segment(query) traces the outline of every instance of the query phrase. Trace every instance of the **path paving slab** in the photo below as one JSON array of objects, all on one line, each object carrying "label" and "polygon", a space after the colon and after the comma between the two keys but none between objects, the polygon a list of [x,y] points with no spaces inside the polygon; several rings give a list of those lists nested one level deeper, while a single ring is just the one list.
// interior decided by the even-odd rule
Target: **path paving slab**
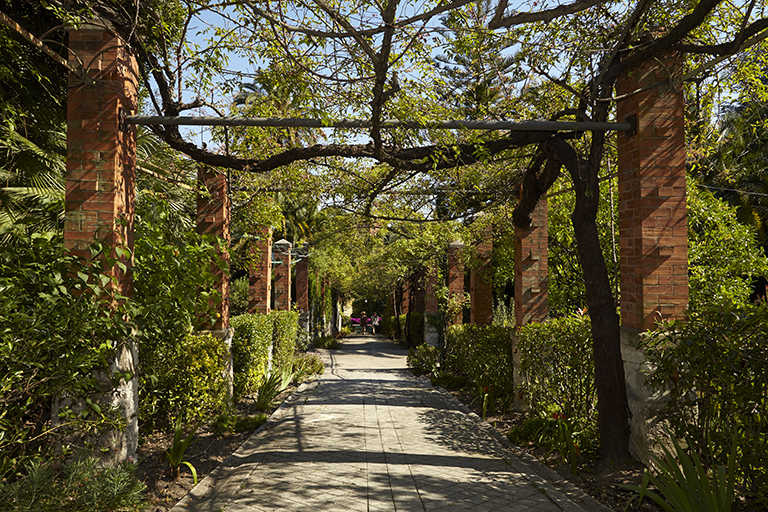
[{"label": "path paving slab", "polygon": [[172,512],[338,511],[403,512],[494,511],[536,512],[605,512],[610,510],[561,480],[554,474],[518,458],[502,446],[500,435],[445,392],[431,387],[428,381],[414,376],[406,366],[407,352],[378,336],[359,335],[345,338],[343,350],[321,352],[327,369],[317,380],[301,386],[260,429],[173,508]]}]

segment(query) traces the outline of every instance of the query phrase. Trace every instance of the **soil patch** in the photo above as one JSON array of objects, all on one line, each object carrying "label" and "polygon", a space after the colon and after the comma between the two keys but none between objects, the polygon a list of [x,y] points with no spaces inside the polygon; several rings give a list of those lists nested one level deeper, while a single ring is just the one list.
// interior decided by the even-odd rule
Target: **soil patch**
[{"label": "soil patch", "polygon": [[[181,474],[175,482],[169,473],[169,469],[164,454],[172,445],[173,432],[158,432],[141,438],[138,453],[139,462],[136,469],[136,477],[147,485],[146,496],[147,506],[143,512],[167,512],[193,488],[193,477],[187,467],[182,465]],[[252,435],[256,428],[242,432],[216,435],[211,425],[203,425],[197,431],[194,444],[187,449],[185,460],[189,461],[196,469],[199,482],[235,451]],[[237,404],[237,417],[255,416],[259,414],[271,415],[280,405],[298,386],[292,385],[281,393],[272,403],[271,408],[266,411],[256,409],[254,400],[246,397]]]}]

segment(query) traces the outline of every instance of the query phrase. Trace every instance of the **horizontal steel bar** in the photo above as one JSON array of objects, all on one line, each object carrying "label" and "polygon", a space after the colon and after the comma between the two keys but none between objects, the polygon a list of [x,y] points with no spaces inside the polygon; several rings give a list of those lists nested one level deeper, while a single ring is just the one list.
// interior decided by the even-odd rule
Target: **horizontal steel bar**
[{"label": "horizontal steel bar", "polygon": [[[502,130],[519,131],[628,131],[633,128],[630,123],[608,122],[554,121],[461,121],[457,120],[445,121],[410,121],[386,120],[381,123],[381,128],[434,129]],[[345,119],[329,122],[317,119],[285,118],[200,117],[168,116],[126,116],[124,120],[130,123],[144,125],[193,126],[236,126],[330,128],[357,128],[364,129],[373,126],[370,120]]]}]

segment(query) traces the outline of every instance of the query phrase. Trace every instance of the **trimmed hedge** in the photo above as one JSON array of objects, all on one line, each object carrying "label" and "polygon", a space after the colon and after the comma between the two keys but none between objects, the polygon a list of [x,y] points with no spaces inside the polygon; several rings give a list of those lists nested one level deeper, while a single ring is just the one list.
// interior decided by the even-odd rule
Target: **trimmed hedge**
[{"label": "trimmed hedge", "polygon": [[232,318],[231,327],[235,330],[232,342],[233,370],[234,376],[233,393],[236,400],[246,395],[256,392],[266,376],[269,362],[269,352],[272,341],[274,329],[274,317],[260,314],[245,314]]},{"label": "trimmed hedge", "polygon": [[272,311],[269,316],[272,318],[274,327],[273,334],[273,354],[272,367],[280,371],[286,369],[290,371],[292,367],[294,355],[296,351],[296,346],[299,315],[297,312],[289,311]]},{"label": "trimmed hedge", "polygon": [[533,411],[542,413],[554,408],[569,417],[574,416],[590,419],[595,417],[597,400],[592,352],[591,322],[589,316],[573,316],[548,320],[541,324],[532,323],[521,327],[518,332],[517,347],[521,360],[521,372],[525,381],[520,383],[520,389]]},{"label": "trimmed hedge", "polygon": [[478,388],[492,387],[496,398],[501,401],[505,409],[512,404],[514,396],[513,359],[511,336],[511,328],[493,325],[485,326],[470,324],[450,326],[446,333],[446,364],[449,371],[470,377]]},{"label": "trimmed hedge", "polygon": [[164,367],[150,379],[146,380],[147,389],[143,389],[143,399],[140,403],[140,411],[148,418],[163,416],[168,421],[174,416],[183,413],[187,422],[192,423],[203,420],[214,414],[223,412],[228,404],[228,384],[224,374],[228,353],[225,343],[220,339],[210,334],[198,335],[188,334],[168,359]]}]

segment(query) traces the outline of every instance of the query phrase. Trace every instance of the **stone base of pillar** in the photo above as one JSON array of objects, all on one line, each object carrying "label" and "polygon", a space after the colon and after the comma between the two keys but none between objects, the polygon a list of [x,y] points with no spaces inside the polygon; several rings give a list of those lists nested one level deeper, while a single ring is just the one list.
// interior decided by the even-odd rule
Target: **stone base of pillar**
[{"label": "stone base of pillar", "polygon": [[299,325],[300,329],[305,330],[303,331],[309,332],[310,328],[310,316],[309,312],[304,311],[299,313]]},{"label": "stone base of pillar", "polygon": [[[127,422],[124,429],[108,429],[99,436],[76,434],[68,434],[65,429],[60,431],[60,448],[65,444],[80,451],[90,451],[106,465],[114,465],[130,459],[136,459],[139,435],[138,420],[138,378],[137,374],[138,350],[136,343],[130,340],[118,347],[118,353],[108,372],[98,372],[95,376],[99,389],[89,397],[92,403],[98,405],[103,412],[112,409]],[[53,401],[51,415],[53,428],[62,423],[59,413],[69,409],[78,416],[82,413],[93,413],[93,406],[82,400],[76,400],[63,395]],[[118,385],[114,387],[113,382],[118,374],[132,376],[127,379],[121,378]]]},{"label": "stone base of pillar", "polygon": [[645,382],[646,359],[644,353],[638,347],[640,339],[640,331],[626,327],[621,328],[621,347],[629,406],[631,415],[630,424],[631,431],[630,440],[630,451],[634,457],[646,463],[650,463],[649,453],[661,453],[656,449],[657,441],[668,437],[662,425],[654,419],[657,413],[662,410],[666,402],[666,394],[662,392],[654,392]]},{"label": "stone base of pillar", "polygon": [[434,347],[438,347],[439,343],[439,333],[437,325],[440,317],[436,314],[428,314],[424,314],[424,343],[429,346]]},{"label": "stone base of pillar", "polygon": [[231,401],[233,398],[233,368],[232,343],[234,332],[233,327],[221,330],[208,330],[200,331],[200,334],[209,334],[216,337],[224,342],[227,348],[227,361],[225,362],[224,375],[227,381],[228,396]]}]

